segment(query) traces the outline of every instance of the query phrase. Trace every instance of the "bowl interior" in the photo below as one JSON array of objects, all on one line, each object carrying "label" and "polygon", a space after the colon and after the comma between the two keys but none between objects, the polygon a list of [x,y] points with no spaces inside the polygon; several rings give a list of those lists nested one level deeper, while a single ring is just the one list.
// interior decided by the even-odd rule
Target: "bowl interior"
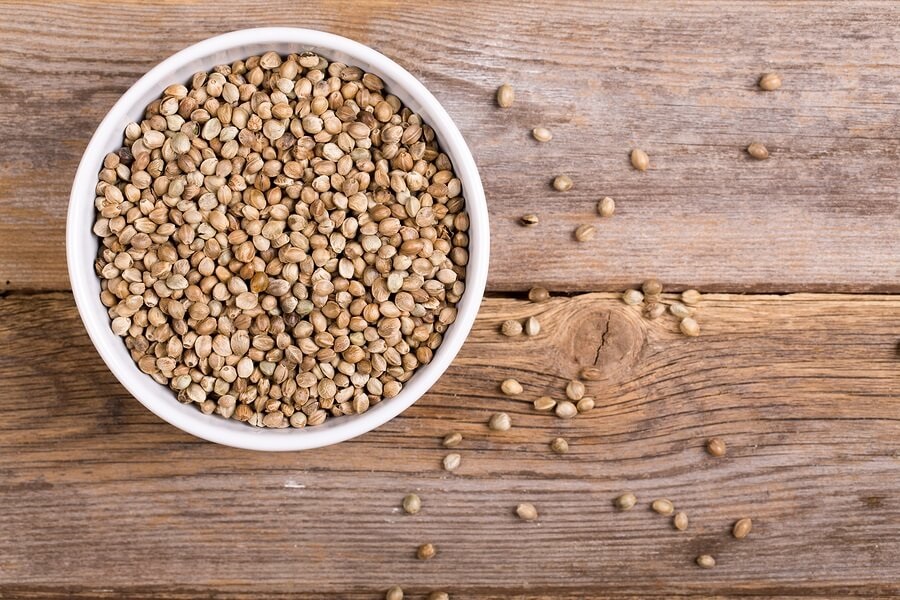
[{"label": "bowl interior", "polygon": [[[200,438],[237,447],[261,450],[294,450],[318,447],[343,441],[377,427],[402,412],[429,389],[450,364],[470,330],[480,303],[486,282],[489,246],[486,204],[480,178],[468,147],[447,113],[421,83],[390,59],[363,45],[341,37],[316,31],[287,28],[269,28],[239,31],[208,39],[179,52],[150,71],[120,98],[98,127],[79,165],[71,195],[67,223],[67,256],[71,283],[76,302],[91,339],[108,366],[128,391],[159,417]],[[120,147],[126,124],[142,119],[144,109],[168,84],[188,82],[194,73],[270,50],[283,54],[314,51],[331,60],[353,65],[380,76],[389,90],[434,128],[442,150],[448,154],[460,179],[470,219],[469,262],[465,279],[466,289],[458,306],[458,320],[449,327],[430,364],[419,368],[397,397],[382,401],[363,414],[330,419],[323,425],[298,429],[262,429],[212,415],[204,415],[195,407],[179,403],[168,388],[158,384],[136,367],[120,337],[112,333],[105,308],[99,300],[100,285],[92,267],[100,244],[92,232],[94,188],[105,154]]]}]

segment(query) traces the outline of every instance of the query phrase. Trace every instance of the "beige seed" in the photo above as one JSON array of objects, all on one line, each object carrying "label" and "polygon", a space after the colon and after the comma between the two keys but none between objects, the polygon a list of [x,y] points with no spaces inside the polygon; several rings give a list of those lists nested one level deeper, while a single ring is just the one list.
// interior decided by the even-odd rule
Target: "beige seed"
[{"label": "beige seed", "polygon": [[385,600],[403,600],[404,596],[403,589],[399,586],[393,586],[387,590],[385,594]]},{"label": "beige seed", "polygon": [[513,105],[515,97],[514,88],[510,85],[505,83],[498,88],[496,94],[496,101],[499,107],[504,108],[508,108]]},{"label": "beige seed", "polygon": [[645,296],[656,296],[660,295],[663,291],[663,287],[661,282],[657,279],[648,279],[643,282],[642,287],[642,291]]},{"label": "beige seed", "polygon": [[448,593],[441,591],[431,591],[426,598],[426,600],[450,600],[450,597]]},{"label": "beige seed", "polygon": [[568,398],[573,401],[577,401],[583,398],[586,390],[584,385],[581,381],[575,380],[571,380],[566,387],[565,393]]},{"label": "beige seed", "polygon": [[421,500],[418,495],[411,493],[403,498],[402,506],[404,510],[407,514],[416,514],[420,511],[421,507]]},{"label": "beige seed", "polygon": [[679,512],[673,516],[673,525],[677,530],[682,531],[687,530],[689,522],[687,514],[684,512]]},{"label": "beige seed", "polygon": [[696,564],[700,567],[704,569],[713,569],[716,565],[716,561],[713,556],[704,554],[697,557],[696,560]]},{"label": "beige seed", "polygon": [[664,516],[671,516],[674,512],[674,506],[672,502],[666,499],[658,499],[651,502],[651,507],[653,511]]},{"label": "beige seed", "polygon": [[691,317],[686,317],[681,320],[680,325],[680,329],[683,334],[690,337],[695,337],[700,335],[700,327],[698,323]]},{"label": "beige seed", "polygon": [[548,396],[542,396],[533,401],[533,405],[536,410],[544,412],[552,410],[556,405],[556,401]]},{"label": "beige seed", "polygon": [[644,312],[645,316],[649,319],[654,320],[662,316],[666,311],[666,307],[663,303],[651,302],[645,305]]},{"label": "beige seed", "polygon": [[552,134],[548,128],[542,127],[537,127],[532,130],[532,135],[535,140],[539,142],[549,142],[552,138]]},{"label": "beige seed", "polygon": [[535,214],[529,214],[531,213],[523,215],[520,219],[520,224],[526,227],[537,225],[539,222],[539,217]]},{"label": "beige seed", "polygon": [[526,319],[524,326],[524,331],[527,336],[535,336],[539,334],[541,329],[540,324],[536,317],[531,316]]},{"label": "beige seed", "polygon": [[593,410],[595,406],[595,402],[593,398],[589,397],[585,397],[577,402],[576,407],[578,413],[585,413]]},{"label": "beige seed", "polygon": [[418,559],[423,560],[428,560],[432,558],[436,555],[436,549],[434,545],[430,543],[426,543],[419,546],[416,553]]},{"label": "beige seed", "polygon": [[559,418],[568,419],[575,417],[578,413],[576,405],[568,400],[558,402],[555,408],[555,413]]},{"label": "beige seed", "polygon": [[643,302],[644,296],[640,291],[632,289],[628,289],[623,293],[622,298],[625,303],[629,305],[637,305]]},{"label": "beige seed", "polygon": [[627,492],[617,497],[614,502],[615,506],[620,510],[629,510],[634,507],[637,503],[637,497],[632,492]]},{"label": "beige seed", "polygon": [[441,444],[445,447],[455,447],[459,445],[463,439],[462,435],[458,432],[451,432],[444,437]]},{"label": "beige seed", "polygon": [[502,412],[496,413],[489,419],[488,425],[491,430],[498,431],[508,431],[511,427],[511,418],[507,413]]},{"label": "beige seed", "polygon": [[568,452],[569,446],[567,441],[564,438],[558,437],[551,441],[550,446],[552,451],[558,454],[564,454]]},{"label": "beige seed", "polygon": [[574,233],[574,237],[576,241],[583,242],[593,240],[596,234],[596,226],[589,224],[582,224],[576,228]]},{"label": "beige seed", "polygon": [[501,328],[501,333],[508,337],[512,337],[520,335],[523,331],[522,323],[516,320],[507,320],[502,323]]},{"label": "beige seed", "polygon": [[535,521],[538,517],[538,513],[536,507],[530,503],[519,503],[516,508],[516,513],[521,520],[528,521]]},{"label": "beige seed", "polygon": [[558,191],[563,192],[569,191],[573,186],[573,180],[569,176],[565,175],[560,175],[555,177],[552,183],[553,188]]},{"label": "beige seed", "polygon": [[681,296],[682,302],[688,305],[695,305],[699,303],[702,297],[698,290],[690,289],[682,292]]},{"label": "beige seed", "polygon": [[256,293],[250,292],[243,292],[236,297],[235,301],[235,305],[242,310],[250,310],[254,308],[258,305],[258,297]]},{"label": "beige seed", "polygon": [[747,537],[751,531],[752,527],[752,520],[749,518],[741,518],[734,524],[732,532],[733,536],[737,539],[742,539]]},{"label": "beige seed", "polygon": [[500,386],[501,390],[505,395],[510,396],[520,395],[523,391],[523,387],[518,381],[510,378],[503,381]]},{"label": "beige seed", "polygon": [[647,170],[649,166],[649,158],[646,152],[640,149],[634,149],[631,153],[631,163],[634,168],[642,172]]},{"label": "beige seed", "polygon": [[458,453],[452,453],[445,456],[443,460],[443,466],[444,470],[452,472],[456,470],[460,465],[461,457]]},{"label": "beige seed", "polygon": [[779,89],[782,84],[781,76],[776,73],[765,73],[759,78],[758,85],[763,91],[773,91]]},{"label": "beige seed", "polygon": [[688,317],[693,314],[693,310],[689,308],[681,302],[673,302],[669,307],[669,312],[676,317],[683,319]]},{"label": "beige seed", "polygon": [[546,288],[540,287],[534,287],[528,292],[528,297],[531,302],[538,303],[546,301],[550,298],[550,293]]},{"label": "beige seed", "polygon": [[725,455],[727,450],[725,441],[720,438],[715,437],[709,439],[706,444],[706,448],[708,453],[712,456],[717,457],[721,457]]},{"label": "beige seed", "polygon": [[602,217],[607,218],[613,216],[615,209],[615,202],[612,198],[608,197],[604,197],[598,202],[597,209],[598,214]]},{"label": "beige seed", "polygon": [[753,158],[757,160],[765,160],[769,158],[769,152],[767,148],[762,144],[758,142],[753,142],[747,147],[747,151],[749,155]]}]

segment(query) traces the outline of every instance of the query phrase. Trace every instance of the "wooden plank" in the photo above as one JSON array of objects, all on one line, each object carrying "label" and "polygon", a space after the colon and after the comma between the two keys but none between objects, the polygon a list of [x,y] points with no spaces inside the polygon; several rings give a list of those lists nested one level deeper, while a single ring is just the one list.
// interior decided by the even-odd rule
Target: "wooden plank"
[{"label": "wooden plank", "polygon": [[[67,289],[63,242],[65,206],[75,168],[92,131],[120,94],[151,66],[190,43],[232,29],[264,25],[304,26],[340,33],[376,47],[408,68],[437,94],[468,139],[479,164],[490,202],[493,236],[490,290],[518,292],[538,283],[557,290],[615,290],[653,273],[673,285],[723,291],[899,291],[900,145],[900,6],[896,2],[794,3],[626,2],[600,3],[564,0],[549,5],[514,2],[415,5],[388,0],[349,3],[327,1],[305,10],[286,0],[267,2],[265,11],[248,11],[243,1],[114,3],[83,1],[70,3],[0,2],[1,137],[0,159],[0,289]],[[616,198],[619,209],[591,244],[577,244],[570,239],[576,225],[596,219],[593,206],[604,194]],[[505,80],[517,88],[516,106],[503,112],[493,105],[493,91]],[[784,74],[784,87],[773,94],[756,90],[756,77],[769,69]],[[643,175],[629,168],[627,154],[636,145],[650,153],[652,167]],[[551,191],[548,180],[562,171],[575,177],[575,189],[564,195]],[[759,164],[742,151],[753,140],[767,144],[773,158]],[[527,135],[536,124],[552,128],[555,139],[541,146]],[[526,231],[515,223],[526,212],[538,212],[542,224]]]},{"label": "wooden plank", "polygon": [[[91,348],[68,293],[0,297],[0,504],[0,597],[205,597],[378,598],[389,585],[400,583],[418,599],[431,589],[445,589],[456,598],[536,598],[732,596],[872,597],[900,595],[896,566],[900,557],[900,381],[897,369],[900,296],[707,296],[698,310],[703,336],[686,339],[669,317],[651,323],[610,295],[590,294],[538,304],[499,298],[485,300],[476,328],[449,372],[417,405],[381,429],[339,446],[304,453],[266,454],[234,450],[198,441],[161,422],[127,395]],[[529,402],[542,393],[559,397],[567,380],[589,363],[602,369],[606,379],[587,385],[599,406],[569,422],[534,412]],[[662,495],[690,514],[691,528],[681,534],[645,506]],[[462,465],[456,474],[442,472],[440,438],[451,429],[463,432]],[[536,338],[506,339],[496,331],[502,320],[537,315],[543,328]],[[627,488],[639,494],[641,506],[627,513],[614,512],[610,500]],[[497,410],[509,412],[515,425],[508,433],[490,432],[484,423]],[[519,522],[511,511],[521,501],[534,502],[542,515],[536,524]],[[754,532],[742,542],[728,536],[732,522],[743,515],[754,518]],[[410,490],[422,496],[424,509],[415,517],[400,513],[399,500]],[[501,397],[496,385],[510,375],[525,385],[521,400]],[[713,434],[728,441],[728,456],[713,460],[702,447]],[[720,565],[710,572],[693,567],[692,558],[705,551],[716,555]],[[413,549],[427,540],[439,547],[434,561],[418,562]],[[570,454],[553,456],[546,443],[559,434],[570,440]]]}]

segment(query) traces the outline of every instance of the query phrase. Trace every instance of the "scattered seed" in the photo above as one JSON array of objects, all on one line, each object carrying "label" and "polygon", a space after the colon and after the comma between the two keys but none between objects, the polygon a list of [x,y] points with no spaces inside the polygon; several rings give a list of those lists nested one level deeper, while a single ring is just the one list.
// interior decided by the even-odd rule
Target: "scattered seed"
[{"label": "scattered seed", "polygon": [[507,413],[501,412],[491,416],[488,425],[491,430],[498,431],[508,431],[511,427],[511,418]]},{"label": "scattered seed", "polygon": [[774,91],[781,87],[782,83],[781,77],[776,73],[765,73],[759,78],[758,84],[761,89],[765,91]]},{"label": "scattered seed", "polygon": [[535,521],[538,517],[538,513],[534,505],[529,503],[519,503],[516,508],[516,513],[520,519],[527,521]]},{"label": "scattered seed", "polygon": [[441,591],[433,591],[427,596],[426,600],[450,600],[450,597],[448,593]]},{"label": "scattered seed", "polygon": [[451,432],[446,435],[443,439],[442,444],[445,447],[454,447],[458,446],[461,442],[463,438],[459,432]]},{"label": "scattered seed", "polygon": [[421,501],[418,495],[411,493],[404,497],[402,504],[404,511],[409,514],[416,514],[420,511],[421,507]]},{"label": "scattered seed", "polygon": [[610,197],[603,197],[598,203],[597,207],[597,211],[601,217],[607,218],[613,216],[615,209],[615,201]]},{"label": "scattered seed", "polygon": [[428,560],[432,558],[436,555],[436,549],[434,545],[430,543],[426,543],[419,546],[416,553],[418,559],[423,560]]},{"label": "scattered seed", "polygon": [[699,303],[702,297],[699,291],[692,289],[683,291],[681,295],[682,302],[688,305],[695,305]]},{"label": "scattered seed", "polygon": [[528,292],[528,297],[531,302],[538,303],[546,301],[550,298],[550,293],[546,288],[540,287],[534,287]]},{"label": "scattered seed", "polygon": [[550,446],[552,451],[558,454],[564,454],[568,452],[569,446],[567,441],[564,438],[558,437],[551,441]]},{"label": "scattered seed", "polygon": [[666,310],[666,306],[664,304],[656,302],[651,302],[645,305],[644,311],[645,315],[648,319],[654,320],[658,318],[664,314]]},{"label": "scattered seed", "polygon": [[673,522],[674,527],[679,531],[683,531],[687,529],[689,523],[687,514],[684,512],[679,512],[674,515]]},{"label": "scattered seed", "polygon": [[539,142],[549,142],[552,138],[552,134],[550,130],[544,127],[537,127],[532,130],[532,134],[534,139]]},{"label": "scattered seed", "polygon": [[592,381],[596,381],[604,379],[604,372],[600,369],[596,367],[590,366],[586,366],[581,369],[580,374],[580,378],[585,380]]},{"label": "scattered seed", "polygon": [[403,600],[404,596],[404,593],[401,587],[397,586],[393,586],[387,590],[385,596],[385,600]]},{"label": "scattered seed", "polygon": [[566,395],[569,399],[573,401],[577,401],[583,398],[585,393],[585,388],[584,384],[580,381],[576,380],[572,380],[567,384],[566,391]]},{"label": "scattered seed", "polygon": [[565,400],[557,403],[555,409],[555,413],[559,418],[568,419],[575,417],[578,413],[576,405],[569,401]]},{"label": "scattered seed", "polygon": [[701,555],[696,558],[696,564],[700,567],[704,569],[713,569],[716,565],[716,561],[714,557],[710,555]]},{"label": "scattered seed", "polygon": [[533,405],[536,410],[544,412],[552,410],[556,405],[556,401],[548,396],[542,396],[533,401]]},{"label": "scattered seed", "polygon": [[520,219],[521,225],[528,227],[536,225],[539,223],[539,217],[535,214],[524,214]]},{"label": "scattered seed", "polygon": [[591,240],[595,237],[596,233],[596,226],[589,224],[582,224],[575,229],[574,236],[576,241],[583,242]]},{"label": "scattered seed", "polygon": [[747,147],[747,151],[750,156],[757,160],[765,160],[769,157],[769,153],[767,149],[763,144],[757,142],[753,142]]},{"label": "scattered seed", "polygon": [[649,158],[646,152],[640,149],[634,149],[631,153],[631,163],[634,168],[640,171],[646,171],[649,166]]},{"label": "scattered seed", "polygon": [[726,443],[721,438],[715,437],[709,439],[706,444],[706,448],[709,454],[715,457],[723,457],[726,453]]},{"label": "scattered seed", "polygon": [[496,99],[497,104],[502,108],[508,108],[512,106],[514,101],[515,95],[513,87],[506,83],[497,88]]},{"label": "scattered seed", "polygon": [[516,380],[511,378],[504,380],[501,384],[501,390],[505,395],[510,396],[520,395],[523,391],[523,386]]},{"label": "scattered seed", "polygon": [[676,301],[669,305],[669,312],[676,317],[683,319],[688,317],[693,314],[693,310],[689,308],[684,304]]},{"label": "scattered seed", "polygon": [[644,298],[643,293],[637,290],[632,289],[628,289],[623,293],[622,298],[625,303],[629,305],[637,305],[643,302]]},{"label": "scattered seed", "polygon": [[662,283],[657,279],[649,279],[644,281],[642,285],[642,291],[645,296],[657,296],[661,294],[663,290]]},{"label": "scattered seed", "polygon": [[541,327],[537,317],[531,316],[526,319],[524,326],[524,331],[527,336],[535,336],[539,334]]},{"label": "scattered seed", "polygon": [[615,499],[614,503],[617,508],[621,510],[629,510],[635,506],[637,502],[637,497],[632,493],[628,492],[623,494],[619,496]]},{"label": "scattered seed", "polygon": [[752,527],[752,520],[749,518],[741,518],[734,524],[732,532],[733,536],[738,539],[742,539],[748,536],[751,531]]},{"label": "scattered seed", "polygon": [[461,457],[458,453],[452,453],[445,456],[443,460],[443,468],[447,471],[451,472],[456,470],[460,465]]},{"label": "scattered seed", "polygon": [[652,502],[651,507],[653,511],[664,516],[671,516],[674,512],[674,506],[672,502],[666,499],[657,499]]},{"label": "scattered seed", "polygon": [[595,406],[595,402],[593,398],[589,397],[584,397],[577,402],[576,407],[578,413],[585,413],[591,411]]},{"label": "scattered seed", "polygon": [[508,337],[512,337],[520,335],[523,331],[523,326],[519,321],[515,320],[508,320],[503,322],[501,326],[501,330],[502,334]]},{"label": "scattered seed", "polygon": [[555,177],[552,184],[554,189],[558,191],[563,192],[570,190],[573,186],[573,181],[569,176],[565,175],[560,175]]},{"label": "scattered seed", "polygon": [[681,320],[680,325],[680,329],[683,334],[690,337],[695,337],[700,335],[700,327],[698,323],[691,317],[686,317]]}]

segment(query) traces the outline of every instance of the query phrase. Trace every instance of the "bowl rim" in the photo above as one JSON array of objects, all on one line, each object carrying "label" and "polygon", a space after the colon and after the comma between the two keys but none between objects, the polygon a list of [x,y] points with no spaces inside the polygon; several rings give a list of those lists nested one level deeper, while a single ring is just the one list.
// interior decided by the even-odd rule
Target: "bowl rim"
[{"label": "bowl rim", "polygon": [[[122,95],[104,117],[93,134],[82,156],[72,185],[67,212],[66,251],[70,284],[79,314],[94,346],[109,369],[130,394],[161,419],[196,437],[232,447],[264,451],[287,451],[317,448],[347,440],[372,430],[389,421],[409,407],[430,389],[451,364],[472,328],[486,287],[489,258],[489,234],[488,213],[483,187],[473,155],[449,114],[425,86],[396,62],[368,46],[341,36],[316,30],[286,27],[265,27],[239,30],[208,38],[177,52],[148,71]],[[197,408],[179,404],[170,390],[140,371],[127,353],[120,337],[111,332],[107,313],[94,289],[100,285],[93,267],[96,254],[94,250],[88,260],[85,256],[95,236],[91,230],[83,231],[78,216],[88,209],[93,224],[93,200],[98,168],[109,149],[104,142],[132,114],[141,96],[164,87],[173,72],[194,61],[211,59],[218,53],[231,53],[245,45],[290,44],[329,50],[364,63],[366,69],[393,83],[392,92],[412,100],[438,134],[442,150],[448,154],[462,183],[469,217],[469,259],[466,272],[466,289],[457,307],[457,319],[447,331],[431,362],[416,371],[398,396],[383,401],[361,415],[344,416],[315,427],[269,430],[202,413]]]}]

